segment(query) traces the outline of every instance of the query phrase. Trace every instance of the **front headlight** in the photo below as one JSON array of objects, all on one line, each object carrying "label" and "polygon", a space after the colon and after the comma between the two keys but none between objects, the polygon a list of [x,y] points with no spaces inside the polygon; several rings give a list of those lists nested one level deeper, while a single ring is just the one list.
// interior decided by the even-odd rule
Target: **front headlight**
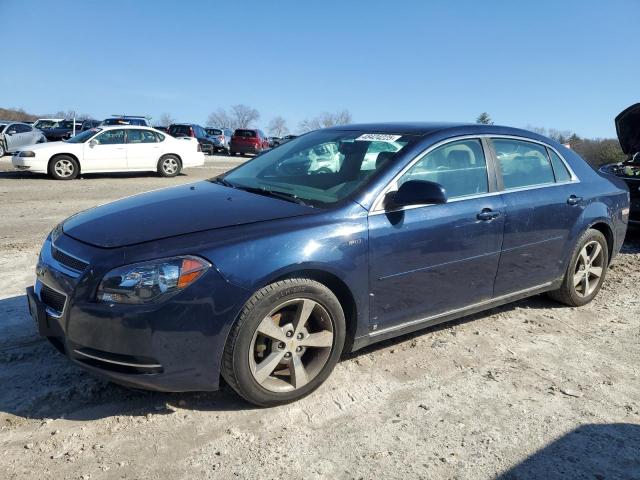
[{"label": "front headlight", "polygon": [[98,288],[97,297],[98,301],[110,303],[135,304],[143,304],[163,300],[175,294],[189,286],[204,274],[211,264],[200,258],[193,256],[181,256],[124,266],[112,270],[105,275]]},{"label": "front headlight", "polygon": [[20,157],[35,157],[35,152],[31,151],[21,151],[19,154]]}]

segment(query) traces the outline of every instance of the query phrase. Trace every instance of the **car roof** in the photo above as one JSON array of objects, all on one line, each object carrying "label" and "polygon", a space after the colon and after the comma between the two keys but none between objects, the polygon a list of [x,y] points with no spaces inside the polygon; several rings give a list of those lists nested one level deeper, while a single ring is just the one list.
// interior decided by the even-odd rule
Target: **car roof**
[{"label": "car roof", "polygon": [[103,130],[120,129],[142,129],[147,130],[152,129],[152,130],[156,127],[152,127],[141,125],[101,125],[97,127],[94,128],[99,128]]},{"label": "car roof", "polygon": [[444,132],[449,131],[453,134],[491,134],[524,136],[538,139],[542,138],[546,141],[550,141],[545,137],[527,130],[506,126],[471,123],[439,122],[394,122],[390,123],[372,123],[343,125],[330,127],[326,130],[347,131],[362,131],[374,133],[382,133],[406,135],[425,136],[438,132]]}]

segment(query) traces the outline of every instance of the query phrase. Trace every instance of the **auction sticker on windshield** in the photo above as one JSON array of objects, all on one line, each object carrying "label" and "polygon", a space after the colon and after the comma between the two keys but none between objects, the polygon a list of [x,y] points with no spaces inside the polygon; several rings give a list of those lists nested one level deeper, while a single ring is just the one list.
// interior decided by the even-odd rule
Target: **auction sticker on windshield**
[{"label": "auction sticker on windshield", "polygon": [[390,142],[394,142],[401,138],[403,135],[381,134],[372,133],[368,133],[360,136],[355,139],[355,141],[375,141]]}]

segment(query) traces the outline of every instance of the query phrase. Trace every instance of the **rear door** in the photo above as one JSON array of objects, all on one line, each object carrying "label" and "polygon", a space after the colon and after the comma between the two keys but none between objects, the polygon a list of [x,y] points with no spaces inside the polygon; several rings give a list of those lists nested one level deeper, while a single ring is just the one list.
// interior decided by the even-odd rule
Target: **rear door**
[{"label": "rear door", "polygon": [[126,150],[127,154],[127,167],[131,169],[156,170],[158,161],[161,153],[161,147],[158,141],[157,135],[152,131],[144,129],[127,129],[127,146]]},{"label": "rear door", "polygon": [[81,167],[84,172],[93,171],[121,171],[127,169],[127,163],[126,138],[125,129],[109,129],[101,133],[95,137],[89,142],[84,143],[83,154],[83,158],[81,162]]},{"label": "rear door", "polygon": [[557,153],[543,144],[521,139],[495,137],[490,142],[498,169],[498,181],[504,190],[503,195],[506,213],[502,253],[493,295],[499,296],[545,285],[559,277],[565,268],[566,252],[569,248],[570,234],[582,212],[578,180]]},{"label": "rear door", "polygon": [[[474,138],[449,142],[435,149],[416,162],[397,182],[392,190],[409,180],[426,180],[440,183],[447,192],[448,200],[446,204],[413,206],[394,211],[374,210],[369,217],[370,275],[371,294],[370,301],[372,330],[397,329],[408,323],[419,323],[492,298],[495,277],[498,267],[504,227],[504,207],[501,195],[497,191],[492,169],[488,169],[484,144],[480,139]],[[393,152],[380,152],[379,156],[393,155]]]}]

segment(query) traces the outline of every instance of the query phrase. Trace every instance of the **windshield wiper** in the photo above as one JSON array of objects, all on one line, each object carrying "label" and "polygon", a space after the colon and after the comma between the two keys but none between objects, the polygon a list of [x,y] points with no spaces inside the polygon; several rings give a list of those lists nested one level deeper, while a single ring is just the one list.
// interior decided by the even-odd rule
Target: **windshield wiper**
[{"label": "windshield wiper", "polygon": [[229,182],[222,177],[215,177],[215,178],[208,180],[214,183],[215,183],[231,188],[236,188],[236,186],[230,182]]},{"label": "windshield wiper", "polygon": [[266,188],[256,187],[240,186],[238,185],[233,188],[241,189],[248,192],[271,197],[276,198],[298,204],[312,207],[313,206],[306,202],[294,194],[275,190],[271,190]]}]

